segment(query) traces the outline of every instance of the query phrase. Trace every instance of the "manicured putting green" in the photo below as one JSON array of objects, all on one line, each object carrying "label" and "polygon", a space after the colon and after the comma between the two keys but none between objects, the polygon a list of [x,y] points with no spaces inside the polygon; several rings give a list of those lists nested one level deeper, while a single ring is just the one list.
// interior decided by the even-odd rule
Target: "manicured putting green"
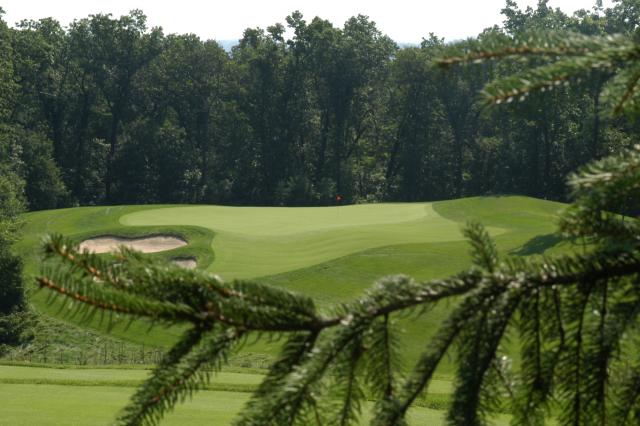
[{"label": "manicured putting green", "polygon": [[[124,215],[120,219],[121,224],[127,226],[169,226],[186,225],[203,227],[215,232],[212,247],[216,258],[208,269],[226,278],[250,278],[275,274],[307,267],[371,248],[397,244],[454,241],[462,240],[461,224],[443,217],[434,210],[431,203],[389,203],[336,207],[285,208],[206,206],[195,206],[149,209]],[[489,231],[494,235],[502,232],[502,228],[492,227]]]}]

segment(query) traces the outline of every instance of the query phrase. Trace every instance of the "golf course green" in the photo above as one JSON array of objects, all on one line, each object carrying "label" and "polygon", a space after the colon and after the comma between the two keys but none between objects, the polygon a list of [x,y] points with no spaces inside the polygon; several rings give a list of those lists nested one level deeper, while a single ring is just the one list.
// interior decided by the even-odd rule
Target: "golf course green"
[{"label": "golf course green", "polygon": [[162,255],[178,257],[189,255],[197,256],[199,265],[228,279],[261,277],[293,271],[371,249],[410,244],[427,244],[463,241],[461,229],[467,220],[483,221],[492,235],[512,234],[525,237],[537,231],[552,232],[555,214],[562,208],[561,204],[521,197],[490,197],[430,203],[367,204],[338,207],[281,208],[276,207],[180,206],[139,206],[89,207],[46,211],[27,214],[23,238],[17,245],[17,249],[37,263],[37,244],[46,233],[62,233],[79,241],[86,238],[103,235],[134,236],[165,233],[182,236],[188,240],[189,245]]},{"label": "golf course green", "polygon": [[[79,243],[88,238],[104,235],[135,237],[154,235],[174,235],[189,242],[186,246],[149,255],[160,259],[195,258],[199,267],[218,274],[227,279],[254,279],[309,295],[325,306],[356,298],[379,277],[392,274],[405,274],[421,280],[443,277],[458,272],[470,265],[469,248],[460,231],[469,220],[484,223],[504,255],[535,255],[550,250],[563,250],[567,247],[553,235],[557,216],[563,204],[519,196],[479,197],[431,203],[368,204],[339,207],[286,208],[272,207],[186,206],[134,206],[88,207],[43,211],[26,214],[22,237],[14,248],[24,259],[28,277],[37,274],[41,267],[41,239],[49,233],[61,233]],[[138,343],[166,346],[173,342],[180,330],[155,328],[149,332],[147,324],[134,324],[128,328],[115,326],[111,331],[114,336]],[[82,326],[104,331],[107,326],[97,318],[87,323],[75,318],[67,318],[67,312],[48,302],[48,292],[41,291],[32,293],[31,302],[43,313],[72,321]],[[421,321],[409,322],[407,333],[427,337],[433,329]],[[428,314],[428,322],[439,321],[449,308],[440,304]],[[411,359],[423,346],[422,340],[411,339],[407,354]],[[259,343],[250,350],[271,354],[276,353],[272,346]]]},{"label": "golf course green", "polygon": [[[420,280],[438,278],[457,273],[470,265],[469,247],[461,232],[468,220],[485,223],[502,254],[516,256],[541,254],[549,250],[563,250],[570,246],[554,236],[557,215],[564,208],[564,204],[518,196],[468,198],[430,203],[367,204],[339,207],[317,207],[301,208],[156,205],[138,206],[84,207],[36,212],[25,215],[22,237],[14,248],[24,259],[28,283],[41,269],[41,240],[49,233],[61,233],[78,242],[97,236],[139,237],[156,235],[171,235],[187,240],[187,245],[171,250],[148,254],[162,259],[193,258],[199,267],[220,275],[226,279],[249,278],[312,296],[324,308],[356,298],[379,278],[391,274],[405,274]],[[173,343],[181,330],[173,328],[150,328],[144,321],[129,325],[125,318],[106,321],[96,317],[89,321],[71,315],[57,303],[50,304],[48,291],[35,291],[30,296],[31,303],[42,313],[102,332],[109,330],[112,336],[135,343],[165,347]],[[403,321],[403,328],[407,336],[406,357],[414,360],[438,322],[448,313],[451,307],[441,303],[417,321]],[[271,356],[277,352],[277,345],[257,342],[244,350]]]},{"label": "golf course green", "polygon": [[[555,235],[556,219],[564,204],[517,196],[470,198],[430,203],[373,204],[338,207],[294,208],[160,205],[140,206],[85,207],[37,212],[25,214],[22,238],[14,247],[24,259],[28,281],[35,288],[33,277],[42,267],[40,244],[43,237],[51,233],[62,233],[78,243],[96,236],[126,237],[171,236],[187,241],[186,245],[148,255],[160,259],[196,258],[199,268],[221,275],[225,279],[251,279],[309,295],[324,309],[359,296],[381,276],[403,273],[419,280],[438,278],[454,274],[470,266],[469,247],[461,231],[468,221],[485,223],[502,256],[527,256],[570,250],[572,246]],[[52,424],[50,418],[65,424],[104,424],[110,421],[148,372],[144,370],[48,369],[0,366],[0,396],[12,409],[0,414],[0,424]],[[170,415],[166,424],[229,424],[261,377],[258,373],[225,373],[218,376],[210,387]],[[182,331],[176,327],[150,327],[144,320],[129,324],[123,316],[105,320],[97,316],[89,320],[73,315],[60,303],[51,303],[47,291],[32,291],[29,296],[31,304],[42,314],[133,343],[168,348]],[[422,351],[439,324],[450,313],[453,301],[436,305],[427,311],[394,320],[403,345],[403,364],[409,367]],[[259,340],[242,347],[242,359],[269,359],[279,351],[279,343]],[[410,415],[415,424],[440,424],[445,412],[417,406]],[[454,368],[446,359],[438,369],[440,383],[433,383],[442,395],[450,394]],[[69,416],[80,411],[79,406],[92,407],[91,422],[77,422]]]},{"label": "golf course green", "polygon": [[[225,278],[252,278],[280,273],[310,266],[371,248],[398,244],[454,241],[461,240],[460,224],[437,213],[431,203],[399,203],[390,204],[355,205],[340,207],[280,208],[205,206],[161,208],[141,211],[124,215],[120,218],[120,223],[126,226],[198,226],[215,232],[212,248],[216,257],[209,269]],[[499,228],[491,228],[490,232],[497,234],[504,231]]]}]

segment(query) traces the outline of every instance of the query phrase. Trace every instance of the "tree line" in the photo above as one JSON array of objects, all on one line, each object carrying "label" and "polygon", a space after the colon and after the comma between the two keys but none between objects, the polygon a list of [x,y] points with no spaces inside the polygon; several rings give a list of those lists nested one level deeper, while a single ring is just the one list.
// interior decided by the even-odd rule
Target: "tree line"
[{"label": "tree line", "polygon": [[640,130],[635,123],[602,113],[607,100],[599,95],[611,75],[596,69],[579,83],[533,94],[527,103],[507,102],[499,108],[485,108],[477,92],[490,81],[537,65],[519,60],[464,65],[445,72],[432,63],[451,49],[466,50],[489,39],[514,38],[531,31],[572,31],[590,35],[631,34],[640,21],[640,12],[633,1],[622,0],[605,9],[600,5],[568,15],[540,0],[536,8],[520,9],[514,1],[506,0],[503,23],[453,47],[432,33],[417,46],[401,48],[364,15],[353,17],[339,27],[318,17],[308,21],[297,11],[286,17],[286,25],[246,29],[238,44],[227,53],[217,42],[188,34],[164,34],[161,28],[148,28],[145,15],[137,9],[122,17],[99,14],[76,20],[65,28],[52,18],[21,22],[12,28],[0,19],[0,163],[23,188],[29,210],[79,205],[147,203],[211,203],[265,205],[329,205],[340,195],[347,202],[436,200],[476,195],[514,193],[559,200],[566,199],[565,175],[586,162],[629,146]]}]

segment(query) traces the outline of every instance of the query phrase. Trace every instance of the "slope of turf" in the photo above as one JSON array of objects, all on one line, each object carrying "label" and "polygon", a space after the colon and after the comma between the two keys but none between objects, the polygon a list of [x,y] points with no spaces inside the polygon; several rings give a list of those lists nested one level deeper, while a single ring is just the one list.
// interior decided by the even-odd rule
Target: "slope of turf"
[{"label": "slope of turf", "polygon": [[[355,298],[381,276],[402,273],[421,279],[437,278],[453,274],[469,266],[468,245],[462,238],[461,229],[467,220],[477,220],[489,225],[501,252],[516,255],[538,254],[550,250],[562,250],[568,245],[559,243],[552,234],[561,204],[524,197],[508,197],[471,198],[433,203],[382,204],[315,208],[225,207],[215,206],[136,206],[79,208],[47,211],[27,214],[23,239],[15,246],[27,261],[27,272],[31,274],[39,270],[38,247],[41,236],[49,232],[65,233],[78,241],[89,236],[106,234],[139,235],[164,232],[183,236],[190,242],[186,247],[155,255],[164,257],[196,255],[200,266],[233,277],[260,277],[261,281],[288,288],[314,297],[322,306]],[[408,335],[407,358],[413,359],[449,308],[445,303],[437,306],[419,321],[404,321],[403,325]],[[127,331],[117,326],[112,332],[118,337],[154,345],[170,345],[179,330],[154,328],[150,333],[146,324],[136,322]],[[30,297],[34,304],[48,315],[60,316],[69,311],[46,303],[47,293],[40,292]],[[251,347],[251,351],[274,354],[274,346],[258,344]],[[106,321],[101,324],[95,319],[87,326],[104,330]]]}]

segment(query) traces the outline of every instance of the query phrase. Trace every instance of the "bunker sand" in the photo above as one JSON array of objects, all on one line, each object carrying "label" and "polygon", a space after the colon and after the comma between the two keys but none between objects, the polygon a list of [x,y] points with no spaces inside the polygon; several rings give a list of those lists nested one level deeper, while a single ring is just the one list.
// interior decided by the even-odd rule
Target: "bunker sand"
[{"label": "bunker sand", "polygon": [[195,258],[177,258],[172,260],[173,263],[177,265],[186,269],[195,269],[197,266],[197,262]]},{"label": "bunker sand", "polygon": [[[188,245],[184,239],[168,235],[157,235],[152,236],[135,238],[129,238],[113,236],[103,236],[91,238],[83,241],[79,246],[79,250],[85,250],[96,253],[104,253],[117,251],[121,245],[144,253],[151,253],[167,251]],[[194,264],[196,260],[190,259],[189,258]],[[181,261],[187,259],[180,259]]]}]

